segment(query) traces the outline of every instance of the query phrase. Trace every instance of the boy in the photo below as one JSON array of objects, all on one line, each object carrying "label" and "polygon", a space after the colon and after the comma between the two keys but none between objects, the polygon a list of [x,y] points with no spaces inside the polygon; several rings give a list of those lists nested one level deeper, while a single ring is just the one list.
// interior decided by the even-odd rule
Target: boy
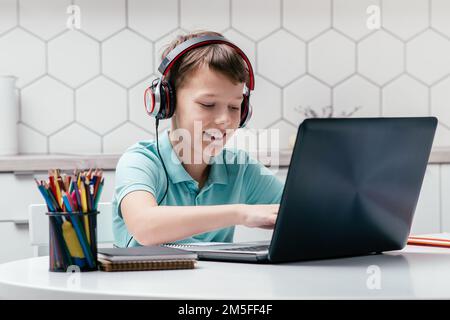
[{"label": "boy", "polygon": [[[224,145],[240,125],[244,86],[249,80],[249,72],[243,59],[234,48],[225,44],[215,43],[190,49],[171,66],[167,78],[176,93],[176,107],[171,120],[171,128],[162,132],[157,145],[155,141],[141,141],[128,148],[119,160],[116,170],[115,192],[113,202],[113,217],[115,244],[120,247],[169,243],[208,241],[232,242],[235,224],[250,227],[273,228],[276,220],[283,187],[282,183],[263,165],[251,159],[245,151],[223,149]],[[175,48],[186,40],[207,35],[222,36],[214,32],[201,32],[177,37],[162,54],[162,60]]]}]

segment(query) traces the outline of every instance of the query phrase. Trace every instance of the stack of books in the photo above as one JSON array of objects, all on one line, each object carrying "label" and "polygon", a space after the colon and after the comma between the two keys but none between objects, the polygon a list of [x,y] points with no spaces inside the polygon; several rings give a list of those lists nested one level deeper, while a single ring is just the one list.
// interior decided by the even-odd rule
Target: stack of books
[{"label": "stack of books", "polygon": [[98,249],[98,261],[100,270],[109,272],[114,271],[132,271],[155,270],[191,269],[193,269],[198,259],[198,254],[179,249],[161,246],[141,246],[143,247],[121,248],[102,248]]}]

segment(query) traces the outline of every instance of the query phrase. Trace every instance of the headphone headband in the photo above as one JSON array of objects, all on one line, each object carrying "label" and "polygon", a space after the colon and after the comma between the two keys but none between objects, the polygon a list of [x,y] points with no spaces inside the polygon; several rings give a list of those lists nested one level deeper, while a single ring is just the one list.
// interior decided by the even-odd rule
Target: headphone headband
[{"label": "headphone headband", "polygon": [[145,90],[144,95],[144,104],[146,112],[150,115],[158,119],[167,119],[171,117],[175,111],[176,101],[175,89],[169,82],[164,80],[173,64],[184,54],[190,50],[197,47],[213,44],[224,44],[235,49],[238,54],[242,57],[247,65],[249,76],[249,85],[244,84],[243,100],[241,106],[241,118],[240,127],[244,127],[249,120],[252,114],[252,107],[249,102],[250,93],[254,88],[254,75],[252,66],[248,58],[242,50],[234,44],[222,36],[218,36],[204,35],[206,36],[195,37],[187,40],[178,45],[168,53],[159,66],[158,70],[161,74],[160,78],[153,81],[152,85]]},{"label": "headphone headband", "polygon": [[248,68],[249,74],[249,85],[248,89],[253,91],[254,87],[254,75],[253,71],[252,66],[248,58],[242,50],[236,45],[225,38],[220,36],[204,35],[206,36],[195,37],[187,40],[183,42],[177,46],[171,51],[167,55],[163,60],[158,68],[158,70],[164,78],[174,63],[186,52],[194,48],[211,44],[217,44],[215,43],[223,44],[227,45],[235,49],[238,53],[244,60]]}]

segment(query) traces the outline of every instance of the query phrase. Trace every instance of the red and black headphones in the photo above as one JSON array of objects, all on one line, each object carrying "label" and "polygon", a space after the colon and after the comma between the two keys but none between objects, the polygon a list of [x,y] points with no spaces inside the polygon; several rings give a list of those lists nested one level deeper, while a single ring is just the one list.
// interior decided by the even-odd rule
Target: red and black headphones
[{"label": "red and black headphones", "polygon": [[250,91],[254,90],[254,75],[252,66],[248,58],[240,48],[225,38],[220,36],[215,36],[207,35],[189,39],[180,44],[167,54],[158,68],[161,77],[154,80],[151,86],[146,89],[144,93],[144,103],[146,111],[149,115],[158,119],[169,119],[175,113],[176,100],[175,89],[165,78],[170,69],[181,56],[190,50],[198,47],[213,44],[225,44],[235,49],[238,54],[242,57],[247,65],[249,74],[249,88],[245,83],[243,95],[243,100],[241,106],[241,119],[239,127],[244,127],[250,119],[252,114],[252,108],[249,101],[250,95]]}]

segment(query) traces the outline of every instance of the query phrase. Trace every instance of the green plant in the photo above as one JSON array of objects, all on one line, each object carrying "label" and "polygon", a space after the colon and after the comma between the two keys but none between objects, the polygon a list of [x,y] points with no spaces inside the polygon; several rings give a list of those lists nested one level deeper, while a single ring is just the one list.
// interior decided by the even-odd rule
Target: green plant
[{"label": "green plant", "polygon": [[317,111],[309,106],[304,108],[300,106],[294,108],[295,111],[300,113],[306,117],[307,118],[322,118],[343,117],[350,117],[360,109],[362,108],[361,106],[357,106],[352,110],[350,112],[342,111],[339,113],[335,113],[334,107],[332,106],[326,106],[322,108],[320,112]]}]

